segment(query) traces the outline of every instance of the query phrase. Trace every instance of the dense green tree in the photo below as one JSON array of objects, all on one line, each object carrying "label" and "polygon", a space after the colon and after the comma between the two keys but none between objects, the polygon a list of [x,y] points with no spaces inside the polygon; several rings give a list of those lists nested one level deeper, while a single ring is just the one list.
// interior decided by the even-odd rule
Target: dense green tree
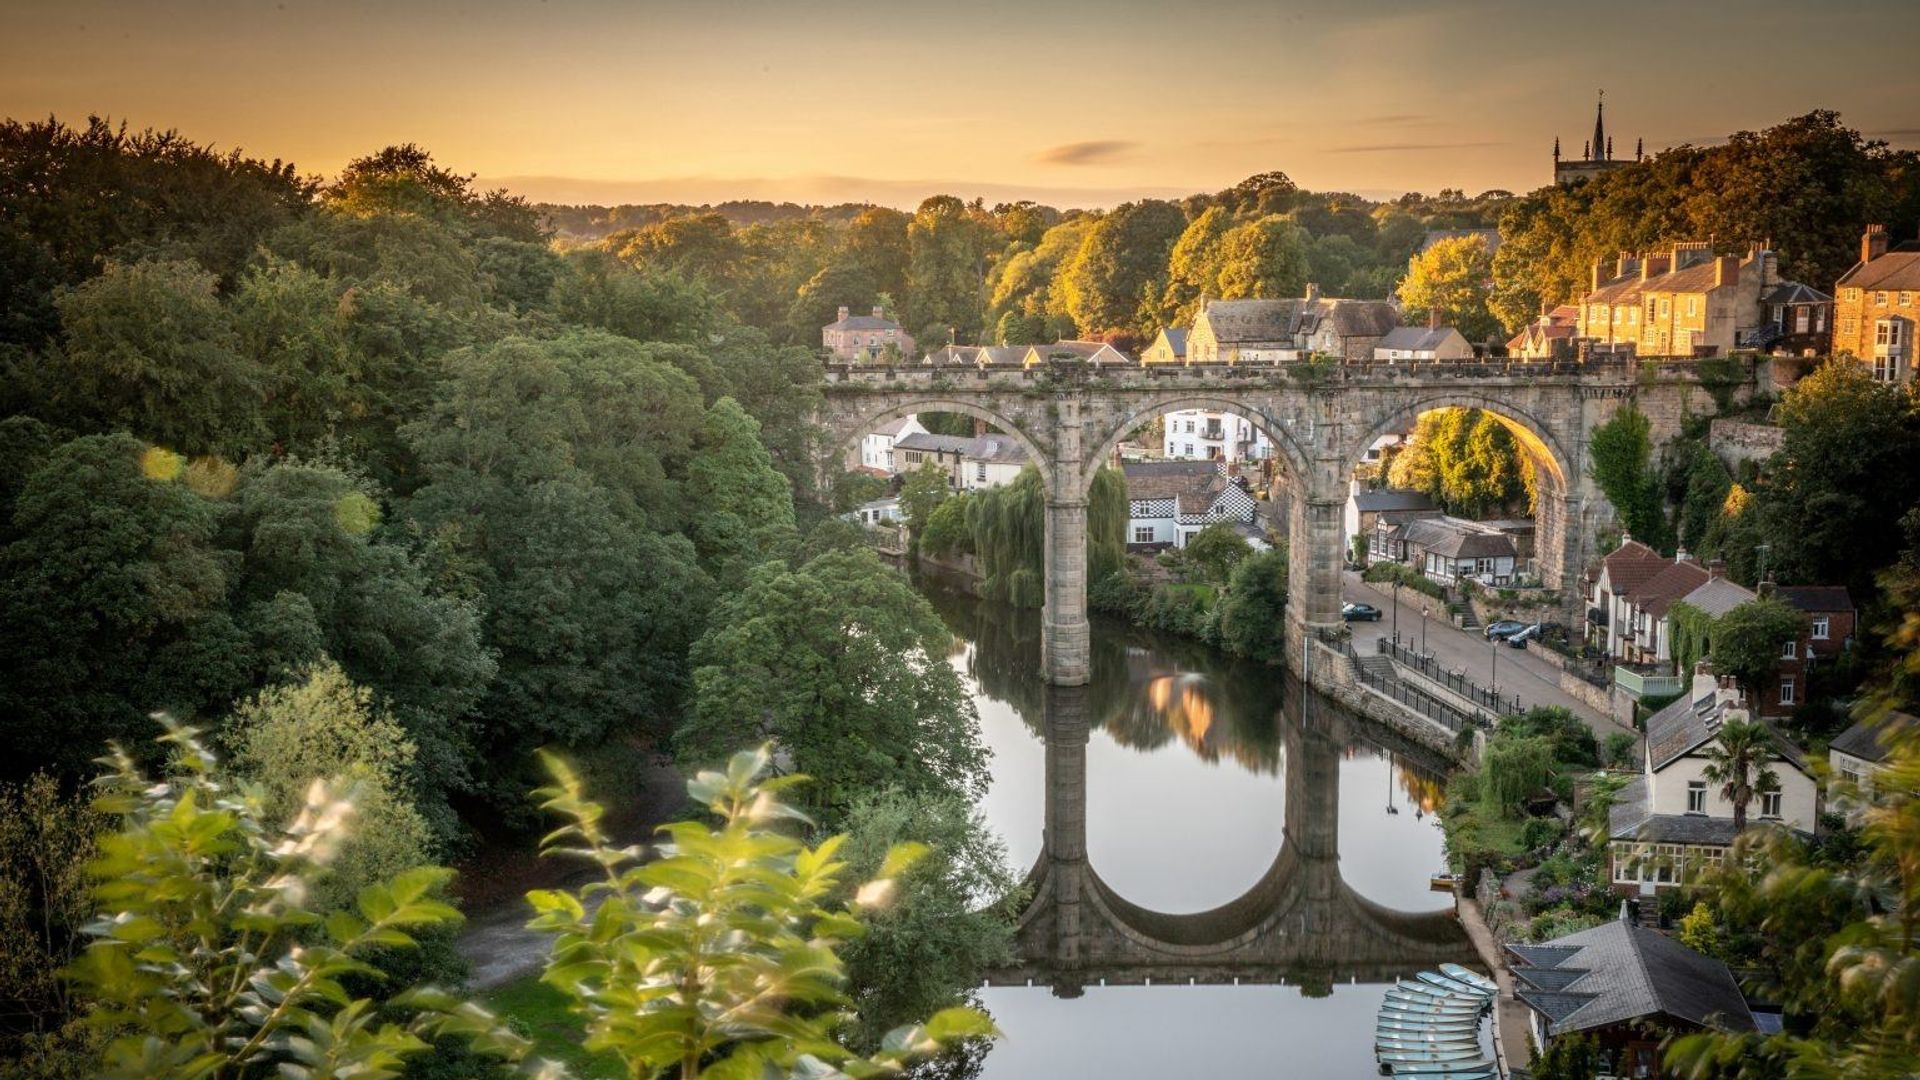
[{"label": "dense green tree", "polygon": [[82,927],[92,919],[91,881],[85,869],[95,856],[95,837],[107,827],[107,820],[51,774],[42,772],[18,784],[0,784],[0,1059],[10,1062],[22,1078],[84,1077],[91,1063],[90,1039],[78,1021],[84,1007],[61,974],[82,947]]},{"label": "dense green tree", "polygon": [[66,346],[57,367],[60,411],[74,427],[92,430],[126,430],[184,453],[239,452],[257,439],[264,386],[258,373],[244,361],[230,315],[219,300],[217,278],[192,263],[151,261],[109,265],[102,275],[56,295]]},{"label": "dense green tree", "polygon": [[1873,573],[1896,560],[1902,537],[1887,525],[1920,501],[1920,405],[1901,389],[1874,381],[1861,364],[1828,363],[1785,392],[1774,416],[1782,431],[1782,449],[1767,466],[1755,490],[1750,527],[1735,530],[1728,540],[1729,562],[1738,571],[1758,567],[1757,545],[1766,543],[1765,567],[1781,580],[1799,583],[1844,584],[1861,596],[1871,594]]},{"label": "dense green tree", "polygon": [[1482,517],[1528,500],[1530,492],[1529,475],[1534,466],[1505,426],[1493,415],[1480,409],[1432,409],[1420,415],[1407,441],[1387,467],[1387,480],[1392,487],[1425,491],[1450,512],[1469,517]]},{"label": "dense green tree", "polygon": [[8,676],[0,680],[0,740],[13,749],[0,769],[16,777],[48,764],[73,776],[112,738],[144,740],[150,712],[167,707],[191,714],[222,705],[245,687],[250,666],[245,638],[227,613],[232,571],[214,544],[220,508],[187,488],[181,459],[124,434],[78,438],[51,451],[15,500],[11,542],[0,550],[0,651]]},{"label": "dense green tree", "polygon": [[675,218],[609,237],[606,246],[622,259],[636,266],[658,271],[668,271],[723,287],[733,279],[737,263],[744,254],[729,221],[724,215],[709,212]]},{"label": "dense green tree", "polygon": [[906,473],[899,492],[900,505],[906,516],[907,523],[916,535],[924,531],[933,514],[953,493],[949,470],[935,463],[928,462]]},{"label": "dense green tree", "polygon": [[1652,466],[1651,420],[1631,404],[1618,410],[1611,419],[1593,429],[1589,449],[1591,477],[1613,505],[1629,535],[1652,546],[1661,547],[1667,543],[1665,511],[1657,476]]},{"label": "dense green tree", "polygon": [[1218,246],[1218,295],[1223,298],[1280,298],[1300,295],[1306,283],[1309,266],[1307,239],[1302,231],[1279,215],[1270,215],[1233,227],[1220,238]]},{"label": "dense green tree", "polygon": [[1288,556],[1283,546],[1246,557],[1235,566],[1226,591],[1219,601],[1219,633],[1221,646],[1231,653],[1269,664],[1282,662],[1285,652],[1284,629],[1288,582]]},{"label": "dense green tree", "polygon": [[1020,902],[1019,879],[1006,860],[1005,847],[971,803],[948,795],[909,796],[886,792],[859,798],[846,817],[847,842],[839,852],[856,880],[880,875],[888,853],[903,844],[923,845],[929,854],[900,876],[896,901],[868,917],[867,933],[843,950],[852,1005],[858,1017],[858,1030],[850,1041],[857,1050],[872,1051],[887,1031],[938,1011],[963,1004],[989,971],[1012,961],[1014,924]]},{"label": "dense green tree", "polygon": [[1179,207],[1156,199],[1120,204],[1093,224],[1070,262],[1065,265],[1061,285],[1064,310],[1073,317],[1083,337],[1118,331],[1142,331],[1155,322],[1152,302],[1164,293],[1168,253],[1187,225]]},{"label": "dense green tree", "polygon": [[269,688],[239,704],[221,734],[234,774],[259,785],[267,820],[292,820],[304,804],[313,781],[337,781],[353,786],[355,828],[345,834],[324,878],[314,883],[310,904],[319,913],[350,909],[360,890],[430,862],[434,841],[428,822],[412,805],[416,748],[399,722],[378,707],[370,691],[354,685],[337,665],[325,664],[309,669],[303,681]]},{"label": "dense green tree", "polygon": [[955,329],[961,340],[971,340],[983,324],[983,276],[991,230],[960,199],[950,196],[934,196],[922,201],[907,228],[909,252],[906,299],[908,324],[918,339],[930,340],[927,330]]},{"label": "dense green tree", "polygon": [[1440,240],[1408,261],[1406,276],[1398,289],[1408,323],[1424,323],[1431,314],[1437,313],[1444,324],[1454,326],[1471,342],[1482,342],[1497,335],[1501,326],[1488,310],[1488,299],[1492,276],[1492,262],[1485,237],[1476,234]]},{"label": "dense green tree", "polygon": [[786,477],[777,471],[759,438],[759,425],[729,396],[709,407],[704,430],[689,462],[686,482],[690,535],[706,569],[721,589],[737,589],[745,583],[749,568],[764,561],[785,559],[798,542],[791,491]]},{"label": "dense green tree", "polygon": [[1182,562],[1194,569],[1201,581],[1217,585],[1225,585],[1241,561],[1252,555],[1252,549],[1244,537],[1230,525],[1217,522],[1202,529],[1189,539],[1185,547],[1181,549]]},{"label": "dense green tree", "polygon": [[638,271],[601,250],[578,250],[568,254],[556,277],[552,292],[555,314],[569,323],[601,329],[640,341],[705,342],[714,321],[714,298],[706,287],[672,273]]},{"label": "dense green tree", "polygon": [[1165,325],[1185,325],[1192,321],[1203,298],[1220,297],[1221,245],[1223,238],[1234,225],[1229,212],[1221,206],[1211,206],[1196,216],[1186,226],[1169,251],[1167,266],[1167,281],[1157,313]]},{"label": "dense green tree", "polygon": [[435,164],[429,151],[411,143],[386,147],[376,153],[350,161],[322,195],[327,204],[351,216],[388,218],[415,217],[435,219],[472,233],[532,242],[545,240],[537,213],[521,198],[501,190],[481,191],[474,189],[472,175],[461,175]]},{"label": "dense green tree", "polygon": [[1709,657],[1716,672],[1736,677],[1753,701],[1768,689],[1777,670],[1784,644],[1805,633],[1806,616],[1797,609],[1773,597],[1764,597],[1732,609],[1715,619],[1710,632],[1711,644]]},{"label": "dense green tree", "polygon": [[814,777],[806,797],[835,823],[858,792],[892,785],[904,792],[976,796],[985,783],[985,756],[972,703],[947,660],[952,635],[907,579],[867,550],[829,552],[798,568],[769,563],[754,569],[747,587],[721,599],[708,630],[693,649],[695,691],[691,716],[675,736],[675,746],[695,761],[721,760],[732,747],[771,739],[785,767]]}]

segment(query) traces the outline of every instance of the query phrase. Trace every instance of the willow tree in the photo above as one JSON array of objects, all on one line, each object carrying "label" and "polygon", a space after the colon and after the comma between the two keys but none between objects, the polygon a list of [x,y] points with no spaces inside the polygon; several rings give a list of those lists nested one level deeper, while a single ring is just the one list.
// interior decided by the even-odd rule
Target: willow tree
[{"label": "willow tree", "polygon": [[[1044,569],[1046,534],[1046,500],[1044,484],[1037,470],[1029,465],[1011,484],[974,493],[967,498],[967,522],[983,576],[981,596],[1020,607],[1041,607],[1044,603]],[[1087,515],[1088,581],[1099,581],[1123,566],[1128,505],[1124,477],[1116,471],[1104,468],[1097,473],[1089,495]]]}]

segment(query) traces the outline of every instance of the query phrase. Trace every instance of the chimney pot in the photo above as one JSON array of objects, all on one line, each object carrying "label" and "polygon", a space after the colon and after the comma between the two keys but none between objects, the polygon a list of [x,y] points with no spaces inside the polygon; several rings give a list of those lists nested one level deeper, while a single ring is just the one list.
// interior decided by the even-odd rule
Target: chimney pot
[{"label": "chimney pot", "polygon": [[842,304],[838,309],[838,320],[846,320],[849,316],[849,308]]}]

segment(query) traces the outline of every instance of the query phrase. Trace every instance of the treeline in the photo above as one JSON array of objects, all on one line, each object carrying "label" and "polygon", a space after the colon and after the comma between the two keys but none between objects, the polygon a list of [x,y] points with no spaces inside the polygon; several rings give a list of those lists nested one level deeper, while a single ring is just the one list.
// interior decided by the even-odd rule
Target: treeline
[{"label": "treeline", "polygon": [[[1383,204],[1349,194],[1301,192],[1282,172],[1260,174],[1224,191],[1173,201],[1143,200],[1102,212],[1057,209],[1024,201],[991,206],[945,194],[927,199],[912,214],[885,208],[814,208],[803,215],[760,203],[694,208],[581,208],[610,226],[597,246],[636,267],[682,275],[714,291],[735,316],[782,341],[817,346],[819,330],[843,304],[858,310],[883,303],[925,347],[957,342],[1027,344],[1067,337],[1102,338],[1137,346],[1163,325],[1190,320],[1200,297],[1291,296],[1312,280],[1330,295],[1386,297],[1430,228],[1491,227],[1510,192],[1416,194]],[[576,220],[558,208],[547,208],[548,219],[564,224]]]}]

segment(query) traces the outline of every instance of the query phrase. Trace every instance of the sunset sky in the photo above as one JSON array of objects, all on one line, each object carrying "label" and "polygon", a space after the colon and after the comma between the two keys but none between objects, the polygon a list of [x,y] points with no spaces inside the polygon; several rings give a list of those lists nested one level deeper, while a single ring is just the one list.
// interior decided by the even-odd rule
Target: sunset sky
[{"label": "sunset sky", "polygon": [[1914,0],[1617,1],[1603,5],[1486,0],[1151,3],[1144,0],[980,0],[958,3],[774,0],[469,2],[0,0],[0,115],[81,121],[89,111],[292,162],[321,174],[391,142],[421,142],[444,163],[539,200],[571,201],[867,200],[909,207],[932,191],[1083,205],[1223,188],[1256,171],[1283,169],[1304,187],[1381,194],[1444,188],[1528,190],[1547,182],[1554,136],[1576,157],[1592,123],[1595,90],[1605,86],[1616,155],[1719,138],[1822,106],[1897,146],[1920,146],[1920,67],[1866,56],[1868,42],[1904,56],[1920,33]]}]

